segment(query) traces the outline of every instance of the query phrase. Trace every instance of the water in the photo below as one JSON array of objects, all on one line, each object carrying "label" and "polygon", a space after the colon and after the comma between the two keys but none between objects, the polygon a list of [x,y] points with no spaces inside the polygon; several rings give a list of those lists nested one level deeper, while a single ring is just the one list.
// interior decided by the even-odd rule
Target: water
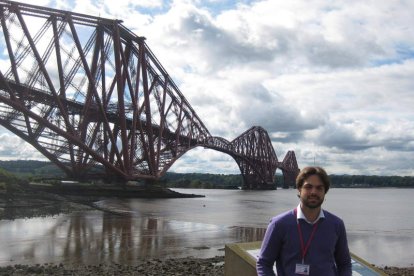
[{"label": "water", "polygon": [[[206,198],[168,199],[109,199],[100,201],[98,205],[116,210],[123,215],[118,215],[94,211],[82,212],[45,218],[21,219],[10,221],[0,221],[0,265],[46,263],[80,263],[93,264],[105,262],[132,264],[139,258],[160,258],[193,256],[205,258],[224,254],[225,243],[258,241],[262,239],[269,219],[279,213],[295,207],[298,203],[295,190],[257,191],[174,189],[186,193],[205,194]],[[414,189],[331,189],[327,195],[323,207],[344,219],[347,228],[350,250],[359,256],[376,265],[414,266],[414,218],[413,207]]]}]

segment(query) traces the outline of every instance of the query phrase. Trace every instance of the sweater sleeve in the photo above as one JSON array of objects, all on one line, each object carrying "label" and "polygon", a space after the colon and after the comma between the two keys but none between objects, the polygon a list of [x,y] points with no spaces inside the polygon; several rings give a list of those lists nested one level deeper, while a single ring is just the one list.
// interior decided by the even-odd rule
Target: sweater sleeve
[{"label": "sweater sleeve", "polygon": [[335,260],[337,267],[339,276],[351,276],[352,274],[352,266],[350,254],[348,246],[347,237],[345,227],[343,222],[341,219],[340,223],[341,222],[339,226],[339,235],[338,240],[336,245],[335,256]]},{"label": "sweater sleeve", "polygon": [[273,270],[273,267],[278,256],[281,246],[281,237],[279,229],[276,230],[276,224],[277,220],[274,218],[270,223],[267,228],[262,244],[261,248],[260,253],[257,260],[256,267],[258,276],[274,276],[275,274]]}]

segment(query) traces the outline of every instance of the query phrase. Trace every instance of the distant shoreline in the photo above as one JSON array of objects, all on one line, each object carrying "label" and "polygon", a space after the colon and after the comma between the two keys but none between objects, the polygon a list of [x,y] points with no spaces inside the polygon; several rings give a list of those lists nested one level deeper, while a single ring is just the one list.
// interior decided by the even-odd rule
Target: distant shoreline
[{"label": "distant shoreline", "polygon": [[[167,188],[201,188],[208,189],[212,188],[217,189],[236,189],[243,186],[243,179],[241,174],[183,173],[176,173],[167,171],[165,175],[155,182],[160,186]],[[330,176],[332,187],[351,188],[381,188],[385,187],[398,188],[414,188],[414,176],[402,176],[390,175],[386,176],[374,175],[339,175],[331,174]],[[0,160],[0,167],[13,174],[20,179],[25,179],[29,181],[39,181],[43,179],[54,179],[59,181],[67,179],[66,175],[55,165],[49,161],[27,160],[16,160],[4,161]],[[275,185],[278,189],[282,189],[284,181],[282,175],[278,173],[275,176]]]},{"label": "distant shoreline", "polygon": [[62,213],[69,213],[75,211],[96,209],[102,211],[107,211],[113,213],[111,210],[103,210],[94,203],[104,198],[116,197],[127,198],[191,198],[204,197],[204,195],[189,194],[176,192],[169,189],[158,187],[149,187],[127,186],[122,187],[113,185],[76,184],[64,185],[54,185],[39,183],[30,183],[32,184],[14,185],[15,190],[9,191],[4,189],[0,189],[0,220],[5,219],[11,220],[21,218],[26,218],[56,215]]}]

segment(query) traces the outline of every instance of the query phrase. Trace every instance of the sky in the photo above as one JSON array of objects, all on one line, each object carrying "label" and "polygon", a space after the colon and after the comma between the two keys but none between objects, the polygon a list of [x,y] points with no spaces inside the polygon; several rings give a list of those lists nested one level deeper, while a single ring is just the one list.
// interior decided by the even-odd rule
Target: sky
[{"label": "sky", "polygon": [[[146,37],[147,44],[192,106],[213,136],[220,136],[230,141],[252,126],[261,126],[267,130],[279,160],[283,159],[288,150],[294,150],[300,167],[315,165],[322,166],[331,174],[400,175],[414,176],[414,16],[414,1],[372,1],[280,0],[262,1],[134,0],[37,0],[35,4],[124,21],[123,25],[138,35]],[[198,148],[188,152],[173,165],[170,171],[234,174],[240,173],[235,161],[228,155],[212,150]],[[32,147],[1,127],[0,132],[0,160],[43,158]]]}]

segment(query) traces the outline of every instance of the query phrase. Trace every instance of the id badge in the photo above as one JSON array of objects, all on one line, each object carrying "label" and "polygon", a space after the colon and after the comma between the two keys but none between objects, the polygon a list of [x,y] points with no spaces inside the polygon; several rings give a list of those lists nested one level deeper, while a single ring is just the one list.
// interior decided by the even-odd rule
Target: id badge
[{"label": "id badge", "polygon": [[310,267],[310,265],[304,264],[296,264],[295,273],[301,275],[309,275]]}]

